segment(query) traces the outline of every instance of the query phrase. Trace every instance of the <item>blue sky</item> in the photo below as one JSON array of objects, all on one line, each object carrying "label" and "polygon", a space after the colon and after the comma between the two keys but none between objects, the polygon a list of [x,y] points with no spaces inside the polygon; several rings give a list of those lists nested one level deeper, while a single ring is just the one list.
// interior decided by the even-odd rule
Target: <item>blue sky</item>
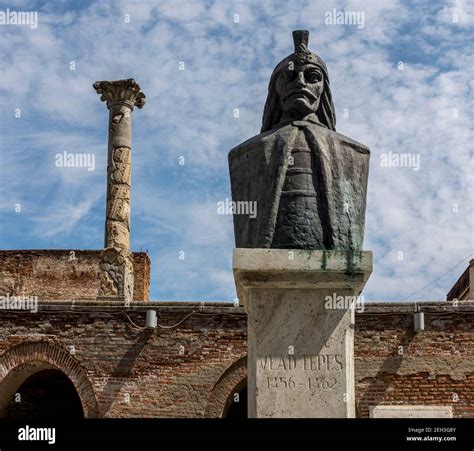
[{"label": "blue sky", "polygon": [[[232,217],[217,214],[217,202],[230,198],[227,156],[229,149],[259,132],[269,77],[274,66],[292,51],[292,29],[310,29],[310,49],[323,57],[327,63],[337,115],[337,131],[371,147],[371,159],[364,249],[374,251],[374,271],[364,292],[365,300],[404,300],[459,263],[456,268],[409,299],[442,299],[473,256],[472,187],[473,98],[472,5],[460,0],[450,2],[352,1],[157,1],[34,1],[0,2],[0,10],[38,11],[39,27],[0,25],[0,104],[0,249],[100,249],[103,245],[108,111],[91,86],[97,80],[135,78],[148,98],[144,109],[133,112],[132,213],[132,250],[148,250],[152,261],[151,299],[167,300],[234,300],[235,291],[231,269],[233,242]],[[95,154],[96,169],[55,167],[55,155],[65,152]],[[364,26],[325,24],[325,13],[334,10],[364,12]],[[384,166],[381,159],[390,153],[408,153],[419,159],[419,168]]]}]

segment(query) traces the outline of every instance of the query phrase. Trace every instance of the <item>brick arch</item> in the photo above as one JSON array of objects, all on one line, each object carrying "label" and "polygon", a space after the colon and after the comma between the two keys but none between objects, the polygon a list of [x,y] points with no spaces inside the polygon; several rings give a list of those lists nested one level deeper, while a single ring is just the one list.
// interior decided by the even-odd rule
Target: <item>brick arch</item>
[{"label": "brick arch", "polygon": [[232,401],[232,395],[236,392],[240,391],[245,385],[247,381],[247,356],[243,356],[227,368],[221,375],[214,385],[209,395],[204,415],[205,417],[216,418],[223,418],[225,415]]},{"label": "brick arch", "polygon": [[94,390],[85,370],[79,362],[68,352],[59,346],[46,342],[30,342],[17,345],[10,348],[0,356],[0,416],[14,393],[28,377],[37,372],[46,369],[56,369],[62,371],[72,382],[80,398],[85,418],[94,418],[98,416],[98,406]]}]

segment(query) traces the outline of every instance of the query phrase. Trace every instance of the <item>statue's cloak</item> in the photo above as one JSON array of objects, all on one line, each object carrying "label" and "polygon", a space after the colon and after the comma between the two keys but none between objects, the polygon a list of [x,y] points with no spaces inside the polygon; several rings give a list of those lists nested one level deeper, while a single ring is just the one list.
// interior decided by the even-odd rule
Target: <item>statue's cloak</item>
[{"label": "statue's cloak", "polygon": [[328,129],[311,118],[304,121],[294,121],[251,138],[230,151],[229,158],[232,198],[234,202],[257,202],[257,215],[253,219],[247,214],[233,214],[236,248],[268,248],[275,247],[275,233],[282,191],[290,159],[292,148],[298,129],[303,130],[308,147],[311,151],[312,170],[316,188],[322,207],[319,214],[323,225],[324,249],[353,250],[361,250],[363,242],[369,159],[370,153],[367,147],[343,135]]}]

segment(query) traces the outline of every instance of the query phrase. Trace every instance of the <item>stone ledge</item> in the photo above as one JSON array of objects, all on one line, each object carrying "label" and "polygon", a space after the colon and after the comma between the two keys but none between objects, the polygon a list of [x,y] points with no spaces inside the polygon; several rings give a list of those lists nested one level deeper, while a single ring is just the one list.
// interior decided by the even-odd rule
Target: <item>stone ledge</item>
[{"label": "stone ledge", "polygon": [[372,272],[372,252],[368,251],[353,252],[349,251],[309,250],[259,249],[235,248],[233,254],[233,268],[238,297],[242,304],[246,305],[246,296],[249,289],[261,288],[270,289],[325,289],[343,291],[359,294]]},{"label": "stone ledge", "polygon": [[370,417],[373,418],[453,418],[452,407],[450,406],[443,406],[403,405],[379,405],[370,407]]},{"label": "stone ledge", "polygon": [[235,248],[233,252],[233,268],[240,271],[277,272],[283,271],[292,272],[310,272],[317,271],[319,272],[342,273],[346,275],[357,275],[363,273],[367,273],[372,271],[372,251],[310,250],[288,249],[261,249]]},{"label": "stone ledge", "polygon": [[[203,309],[206,311],[212,311],[235,312],[243,313],[242,307],[235,307],[235,303],[228,301],[153,301],[146,304],[142,302],[132,302],[129,307],[125,307],[123,303],[114,301],[80,300],[39,300],[38,303],[40,310],[70,310],[79,311],[83,309],[87,311],[87,307],[95,307],[114,308],[118,310],[135,310],[144,311],[150,309],[165,311],[187,311]],[[441,314],[474,313],[474,301],[460,301],[456,308],[452,302],[442,301],[393,302],[377,301],[367,301],[364,305],[364,312],[355,311],[356,316],[385,314],[398,315],[412,315],[415,310],[415,304],[425,313]],[[18,310],[0,309],[0,315],[4,312],[14,312]]]},{"label": "stone ledge", "polygon": [[[142,303],[144,302],[132,302],[126,307],[123,302],[111,301],[83,300],[39,300],[38,305],[38,311],[65,311],[90,313],[103,311],[118,312],[144,312],[147,310],[155,310],[161,312],[179,312],[186,313],[194,311],[199,313],[236,314],[244,315],[243,307],[237,306],[230,302],[193,302],[177,301]],[[24,314],[29,312],[24,310],[0,309],[0,316],[4,313],[15,313]]]},{"label": "stone ledge", "polygon": [[474,312],[474,301],[463,300],[458,302],[457,306],[450,302],[444,300],[434,301],[426,301],[401,301],[397,302],[379,301],[368,301],[364,303],[364,312],[356,312],[356,315],[381,314],[414,314],[416,306],[425,313],[445,313],[450,314],[458,312]]}]

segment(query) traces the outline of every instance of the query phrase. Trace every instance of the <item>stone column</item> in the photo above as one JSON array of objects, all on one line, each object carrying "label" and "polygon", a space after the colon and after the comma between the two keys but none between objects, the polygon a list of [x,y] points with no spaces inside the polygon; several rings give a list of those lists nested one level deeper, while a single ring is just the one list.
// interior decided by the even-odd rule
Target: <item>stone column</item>
[{"label": "stone column", "polygon": [[130,202],[131,180],[131,145],[132,113],[135,106],[142,108],[145,103],[145,95],[141,92],[138,84],[132,79],[113,81],[102,81],[94,83],[94,88],[101,96],[101,100],[106,102],[109,112],[108,156],[107,177],[107,192],[104,249],[101,255],[101,283],[98,294],[98,298],[128,302],[132,301],[134,280],[133,271],[133,261],[130,249]]},{"label": "stone column", "polygon": [[245,307],[248,314],[248,414],[250,418],[264,417],[285,418],[293,417],[318,418],[349,418],[355,416],[354,372],[353,354],[355,302],[372,271],[372,252],[265,249],[247,249],[239,248],[234,250],[233,267],[238,297]]}]

